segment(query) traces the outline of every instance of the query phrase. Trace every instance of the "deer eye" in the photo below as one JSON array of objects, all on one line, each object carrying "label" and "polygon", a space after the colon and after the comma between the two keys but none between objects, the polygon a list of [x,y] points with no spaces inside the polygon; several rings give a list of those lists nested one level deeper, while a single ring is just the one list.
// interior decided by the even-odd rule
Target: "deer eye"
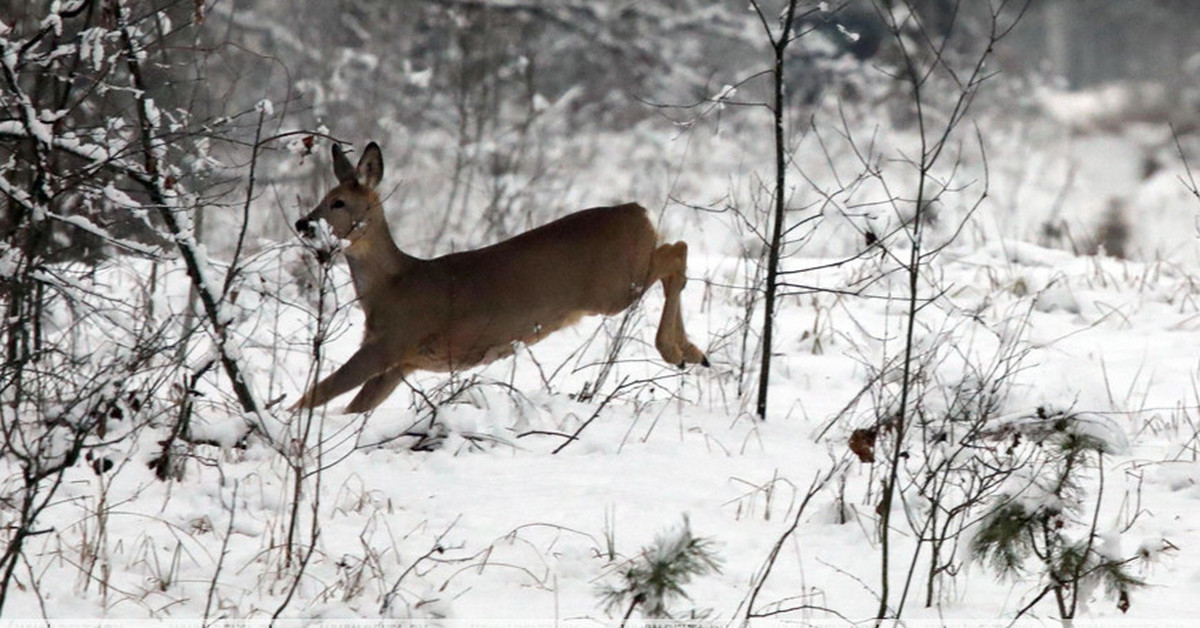
[{"label": "deer eye", "polygon": [[345,204],[343,200],[339,199],[339,200],[334,201],[331,206],[334,209],[339,209],[345,206]]}]

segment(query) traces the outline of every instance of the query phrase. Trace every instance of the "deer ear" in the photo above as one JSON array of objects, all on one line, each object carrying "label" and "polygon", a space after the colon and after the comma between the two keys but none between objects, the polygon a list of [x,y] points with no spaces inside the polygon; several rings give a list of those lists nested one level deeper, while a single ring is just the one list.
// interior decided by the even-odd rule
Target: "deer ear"
[{"label": "deer ear", "polygon": [[339,144],[335,142],[332,147],[333,170],[339,183],[345,183],[356,180],[356,175],[354,167],[346,156]]},{"label": "deer ear", "polygon": [[371,142],[365,149],[357,167],[357,179],[360,184],[369,188],[376,188],[382,180],[383,172],[383,162],[381,150],[375,142]]}]

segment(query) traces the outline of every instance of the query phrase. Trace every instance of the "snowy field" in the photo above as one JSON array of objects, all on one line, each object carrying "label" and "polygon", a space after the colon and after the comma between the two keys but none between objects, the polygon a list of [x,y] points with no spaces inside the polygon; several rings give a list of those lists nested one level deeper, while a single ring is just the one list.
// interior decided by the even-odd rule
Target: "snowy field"
[{"label": "snowy field", "polygon": [[[759,308],[747,319],[750,233],[728,212],[699,212],[666,199],[705,204],[728,195],[752,202],[747,163],[759,161],[726,132],[691,142],[664,131],[622,141],[672,146],[657,163],[628,153],[599,165],[563,199],[577,207],[637,198],[651,208],[667,237],[692,244],[682,313],[690,336],[707,352],[713,367],[678,370],[661,362],[652,345],[662,292],[654,288],[627,320],[591,318],[485,368],[449,375],[419,374],[370,415],[339,415],[349,395],[312,415],[285,411],[312,376],[316,302],[312,257],[297,241],[259,241],[246,261],[232,310],[234,343],[260,398],[277,402],[261,418],[240,415],[217,368],[201,382],[179,481],[161,482],[146,464],[159,452],[180,384],[148,381],[157,401],[146,423],[109,419],[111,444],[91,452],[113,466],[78,463],[67,475],[29,543],[4,612],[8,618],[188,618],[285,619],[383,618],[600,625],[620,621],[631,601],[606,607],[603,594],[656,542],[686,527],[717,555],[720,570],[696,576],[667,605],[673,617],[734,626],[749,614],[762,624],[870,624],[881,595],[880,493],[887,461],[865,462],[848,445],[854,430],[881,425],[876,453],[889,452],[888,413],[900,390],[894,367],[904,348],[906,279],[883,252],[855,257],[860,235],[834,217],[784,262],[808,285],[829,289],[786,296],[780,311],[767,421],[753,417]],[[1057,623],[1046,567],[1030,554],[1018,572],[1004,577],[968,550],[985,516],[1004,494],[1041,506],[1065,497],[1032,490],[1056,436],[1021,427],[1070,416],[1069,432],[1087,435],[1095,447],[1071,477],[1081,507],[1054,524],[1069,539],[1088,539],[1146,586],[1132,589],[1127,612],[1095,579],[1082,581],[1077,624],[1187,625],[1200,609],[1195,593],[1200,577],[1200,352],[1200,291],[1195,202],[1178,160],[1143,182],[1136,173],[1138,142],[1123,136],[1085,137],[1053,144],[1002,130],[991,142],[989,197],[971,214],[983,162],[964,156],[961,201],[950,201],[929,236],[948,245],[925,269],[915,339],[921,366],[912,388],[929,427],[909,432],[899,474],[904,496],[891,503],[889,601],[907,620]],[[946,566],[927,589],[931,546],[916,543],[931,503],[917,493],[933,460],[952,460],[973,471],[947,472],[947,508],[982,460],[1023,462],[961,515],[942,553]],[[187,308],[188,281],[179,265],[117,259],[95,275],[108,296],[148,292],[158,321],[171,321]],[[1074,251],[1065,241],[1039,241],[1040,223],[1063,217],[1083,232],[1116,196],[1127,205],[1132,226],[1129,260]],[[330,269],[332,316],[320,372],[327,373],[357,349],[362,323],[344,262]],[[99,355],[121,340],[99,327],[70,330],[66,313],[56,321]],[[393,234],[409,247],[423,218],[389,202]],[[189,348],[187,363],[198,369],[212,354],[202,343]],[[5,460],[5,495],[20,483],[14,460]],[[387,174],[392,186],[421,176],[400,166]],[[800,166],[815,174],[830,160],[816,153]],[[863,294],[837,293],[873,278]],[[620,345],[610,372],[605,363],[615,341]]]}]

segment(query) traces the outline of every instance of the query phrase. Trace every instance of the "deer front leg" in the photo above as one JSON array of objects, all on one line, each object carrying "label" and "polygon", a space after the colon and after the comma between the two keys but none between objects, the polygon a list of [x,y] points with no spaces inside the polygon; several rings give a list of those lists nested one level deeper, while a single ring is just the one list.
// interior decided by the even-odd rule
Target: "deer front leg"
[{"label": "deer front leg", "polygon": [[348,391],[388,369],[389,355],[384,351],[384,347],[377,343],[370,343],[364,345],[343,365],[313,387],[298,401],[292,406],[292,410],[318,407],[327,403],[332,399]]},{"label": "deer front leg", "polygon": [[373,377],[366,382],[345,410],[348,413],[355,413],[366,412],[374,409],[391,394],[403,379],[407,371],[401,367],[393,367],[393,368]]}]

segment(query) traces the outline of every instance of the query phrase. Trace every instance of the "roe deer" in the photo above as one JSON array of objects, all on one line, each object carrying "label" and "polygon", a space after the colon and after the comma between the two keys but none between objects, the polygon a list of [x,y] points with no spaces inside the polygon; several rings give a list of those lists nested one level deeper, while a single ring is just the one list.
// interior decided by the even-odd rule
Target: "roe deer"
[{"label": "roe deer", "polygon": [[303,237],[313,237],[315,224],[325,220],[333,236],[349,243],[343,248],[365,319],[365,335],[360,348],[346,363],[306,392],[292,409],[317,407],[361,384],[361,389],[345,411],[362,413],[378,406],[410,371],[448,371],[487,363],[513,353],[515,341],[531,344],[589,314],[614,315],[631,306],[654,281],[662,281],[665,300],[655,344],[665,361],[682,367],[687,363],[709,364],[704,354],[687,339],[680,313],[680,293],[685,283],[687,243],[661,244],[644,208],[636,204],[585,209],[488,247],[422,260],[401,252],[390,234],[377,189],[384,171],[380,147],[372,141],[354,167],[336,143],[332,147],[333,167],[338,183],[308,215],[298,220],[295,227]]}]

